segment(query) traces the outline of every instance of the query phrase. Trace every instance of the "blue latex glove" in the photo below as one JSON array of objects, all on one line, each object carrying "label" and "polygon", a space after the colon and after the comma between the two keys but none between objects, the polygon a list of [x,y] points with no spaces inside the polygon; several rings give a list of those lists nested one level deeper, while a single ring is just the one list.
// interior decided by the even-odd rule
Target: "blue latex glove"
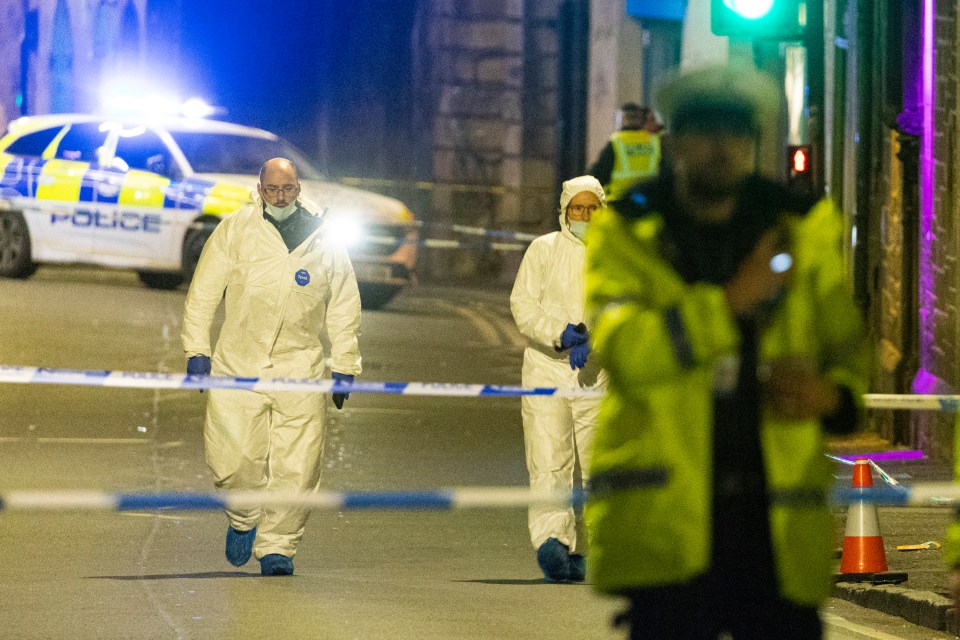
[{"label": "blue latex glove", "polygon": [[[334,381],[334,389],[340,383],[352,383],[354,380],[354,376],[352,375],[335,372],[330,372]],[[334,403],[338,410],[342,409],[344,401],[349,398],[349,392],[338,393],[334,391],[332,398]]]},{"label": "blue latex glove", "polygon": [[[201,355],[197,355],[189,358],[187,362],[187,374],[191,376],[205,375],[209,375],[211,371],[211,361],[209,356]],[[203,393],[204,389],[199,389],[200,393]]]},{"label": "blue latex glove", "polygon": [[590,346],[588,342],[586,342],[573,346],[570,350],[570,365],[572,370],[580,369],[586,366],[588,354],[590,353]]},{"label": "blue latex glove", "polygon": [[580,345],[586,343],[588,338],[587,327],[582,323],[575,325],[568,323],[561,336],[561,341],[560,350],[564,350],[576,345]]}]

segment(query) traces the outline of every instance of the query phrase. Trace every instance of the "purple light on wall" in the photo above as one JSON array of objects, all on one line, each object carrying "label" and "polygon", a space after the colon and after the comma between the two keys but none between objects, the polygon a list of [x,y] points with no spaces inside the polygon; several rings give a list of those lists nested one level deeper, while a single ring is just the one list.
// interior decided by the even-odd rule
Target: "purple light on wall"
[{"label": "purple light on wall", "polygon": [[921,75],[922,107],[922,120],[923,126],[921,143],[919,204],[920,212],[919,282],[920,366],[928,370],[934,370],[933,354],[935,329],[935,279],[932,261],[933,244],[936,240],[933,229],[935,217],[934,200],[934,92],[935,85],[934,60],[934,18],[935,0],[923,0],[921,37],[922,41]]}]

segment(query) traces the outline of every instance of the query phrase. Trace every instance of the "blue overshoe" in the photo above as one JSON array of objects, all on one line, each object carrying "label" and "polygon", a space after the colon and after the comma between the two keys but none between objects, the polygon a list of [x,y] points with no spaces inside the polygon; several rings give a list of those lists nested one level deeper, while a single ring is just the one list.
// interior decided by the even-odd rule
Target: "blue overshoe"
[{"label": "blue overshoe", "polygon": [[570,562],[570,575],[569,580],[579,582],[585,581],[586,574],[585,561],[585,556],[578,554],[571,554],[569,558]]},{"label": "blue overshoe", "polygon": [[537,552],[537,561],[548,582],[563,582],[570,579],[571,571],[569,550],[567,546],[555,538],[550,538],[540,546]]},{"label": "blue overshoe", "polygon": [[239,567],[244,565],[250,560],[256,535],[256,528],[242,532],[229,527],[228,528],[225,547],[225,554],[228,561],[235,566]]},{"label": "blue overshoe", "polygon": [[295,572],[292,558],[279,554],[268,554],[260,559],[261,569],[262,576],[280,576],[291,575]]}]

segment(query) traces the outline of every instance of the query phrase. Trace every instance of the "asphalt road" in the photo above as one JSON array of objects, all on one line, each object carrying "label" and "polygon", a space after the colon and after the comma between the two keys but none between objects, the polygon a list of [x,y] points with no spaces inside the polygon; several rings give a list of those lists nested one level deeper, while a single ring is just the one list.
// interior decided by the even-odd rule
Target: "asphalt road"
[{"label": "asphalt road", "polygon": [[[295,577],[261,579],[256,562],[237,570],[223,559],[224,516],[216,512],[53,513],[0,512],[0,638],[198,639],[217,638],[552,638],[602,639],[624,637],[609,627],[620,603],[594,595],[589,586],[544,584],[527,537],[525,511],[513,508],[460,511],[314,512],[296,560]],[[0,492],[16,489],[164,490],[207,491],[213,486],[201,451],[204,397],[195,392],[7,385],[0,387]],[[422,398],[353,394],[342,413],[330,408],[323,487],[346,490],[525,485],[519,399]],[[184,291],[147,291],[131,273],[68,268],[44,268],[28,281],[0,280],[0,364],[141,371],[182,371],[184,364],[179,338]],[[522,343],[508,316],[506,292],[419,287],[406,291],[384,310],[363,312],[364,380],[518,384]],[[886,623],[890,636],[861,634],[883,625],[859,607],[833,600],[825,612],[831,639],[939,637],[907,635],[897,618]]]}]

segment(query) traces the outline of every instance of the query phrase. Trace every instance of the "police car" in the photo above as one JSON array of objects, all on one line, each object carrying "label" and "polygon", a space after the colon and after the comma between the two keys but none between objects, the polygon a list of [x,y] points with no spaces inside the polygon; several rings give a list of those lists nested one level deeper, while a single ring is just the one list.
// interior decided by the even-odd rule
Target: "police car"
[{"label": "police car", "polygon": [[136,270],[142,282],[152,288],[171,289],[190,279],[205,241],[220,219],[252,199],[262,162],[273,157],[287,157],[299,167],[303,197],[326,209],[349,249],[365,306],[374,307],[384,304],[410,280],[416,259],[415,217],[399,200],[327,181],[305,156],[279,137],[264,130],[198,118],[178,118],[136,121],[86,115],[55,115],[20,118],[12,123],[0,146],[0,277],[28,278],[40,263],[83,263]]}]

